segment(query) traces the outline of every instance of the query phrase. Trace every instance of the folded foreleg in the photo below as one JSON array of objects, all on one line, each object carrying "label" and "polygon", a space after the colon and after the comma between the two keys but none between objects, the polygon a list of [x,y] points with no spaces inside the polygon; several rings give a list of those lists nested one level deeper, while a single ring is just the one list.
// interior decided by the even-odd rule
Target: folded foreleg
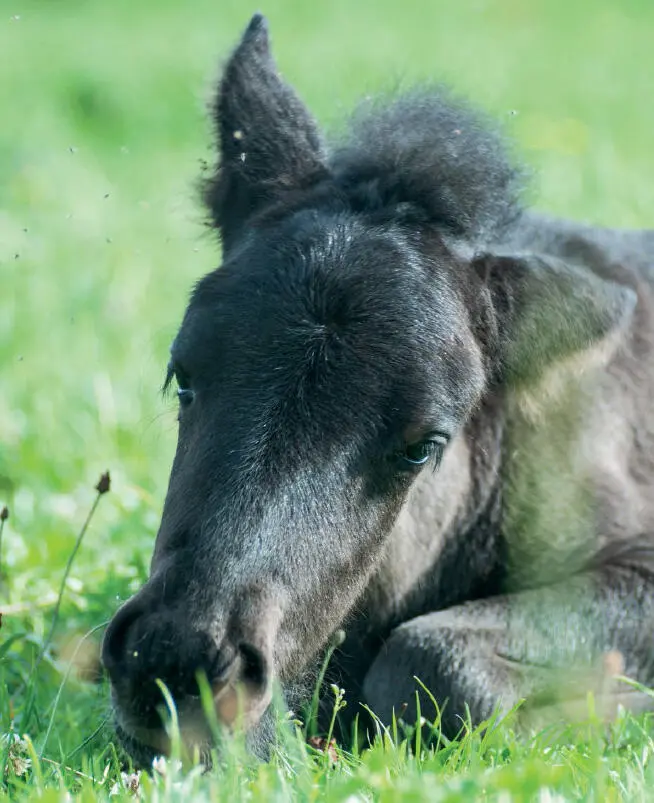
[{"label": "folded foreleg", "polygon": [[497,706],[506,711],[522,698],[528,698],[522,716],[546,709],[574,719],[587,714],[587,691],[595,693],[597,710],[610,716],[619,703],[635,711],[654,706],[654,699],[611,677],[624,674],[645,684],[654,684],[654,576],[625,550],[615,555],[613,564],[604,564],[564,582],[547,587],[475,601],[410,620],[393,631],[368,672],[364,684],[365,701],[375,713],[388,723],[394,708],[408,723],[416,720],[415,696],[419,690],[422,715],[432,720],[437,712],[414,678],[418,677],[443,709],[442,726],[447,734],[458,732],[467,705],[474,723],[489,717]]}]

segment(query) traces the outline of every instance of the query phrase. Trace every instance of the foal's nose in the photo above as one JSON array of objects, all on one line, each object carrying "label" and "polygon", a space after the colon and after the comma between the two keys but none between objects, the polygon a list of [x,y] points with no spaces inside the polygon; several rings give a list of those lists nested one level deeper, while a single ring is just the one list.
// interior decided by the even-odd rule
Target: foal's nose
[{"label": "foal's nose", "polygon": [[155,680],[163,681],[178,704],[188,697],[198,695],[197,674],[203,671],[211,685],[229,674],[236,657],[236,650],[227,643],[219,647],[215,640],[207,631],[195,629],[187,624],[179,614],[168,612],[150,612],[141,610],[137,601],[124,606],[117,614],[108,627],[103,644],[103,661],[109,675],[120,704],[133,705],[143,712],[149,713],[164,701]]},{"label": "foal's nose", "polygon": [[164,702],[157,678],[164,683],[173,697],[182,719],[185,713],[199,708],[198,673],[204,673],[212,691],[216,712],[221,720],[230,725],[237,716],[237,687],[246,688],[246,704],[256,710],[257,717],[269,700],[270,662],[263,651],[234,637],[222,639],[220,643],[208,631],[192,627],[180,612],[148,609],[144,598],[140,593],[121,608],[110,623],[104,638],[102,656],[111,681],[120,719],[126,728],[158,728],[162,725],[159,712]]}]

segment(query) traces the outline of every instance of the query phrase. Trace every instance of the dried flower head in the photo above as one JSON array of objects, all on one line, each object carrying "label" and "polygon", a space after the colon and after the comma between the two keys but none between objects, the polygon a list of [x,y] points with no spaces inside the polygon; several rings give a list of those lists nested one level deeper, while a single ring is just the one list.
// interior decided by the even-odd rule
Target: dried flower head
[{"label": "dried flower head", "polygon": [[109,471],[105,471],[101,476],[98,482],[95,487],[99,494],[103,494],[107,493],[110,489],[110,484],[111,484]]}]

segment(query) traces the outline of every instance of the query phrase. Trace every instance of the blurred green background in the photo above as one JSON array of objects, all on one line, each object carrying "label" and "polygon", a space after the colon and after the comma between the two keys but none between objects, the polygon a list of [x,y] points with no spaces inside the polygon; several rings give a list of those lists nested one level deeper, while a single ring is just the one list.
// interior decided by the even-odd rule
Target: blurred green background
[{"label": "blurred green background", "polygon": [[[0,0],[0,500],[12,510],[2,545],[0,603],[17,614],[5,617],[5,630],[20,626],[42,636],[52,599],[101,470],[111,469],[114,489],[100,507],[69,579],[61,634],[102,622],[145,575],[175,442],[175,404],[159,396],[168,350],[192,282],[219,262],[219,251],[195,196],[200,159],[211,157],[205,108],[219,65],[257,7],[228,0]],[[327,128],[335,128],[359,95],[425,78],[444,80],[503,119],[535,173],[532,197],[538,206],[559,214],[619,226],[654,226],[654,37],[653,0],[400,0],[269,1],[259,9],[268,15],[279,66]]]}]

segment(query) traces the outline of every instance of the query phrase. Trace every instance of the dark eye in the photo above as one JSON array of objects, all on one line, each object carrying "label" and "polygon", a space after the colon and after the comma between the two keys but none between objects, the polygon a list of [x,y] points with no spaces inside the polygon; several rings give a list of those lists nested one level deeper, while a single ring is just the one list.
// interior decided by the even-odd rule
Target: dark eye
[{"label": "dark eye", "polygon": [[400,456],[402,462],[410,467],[419,467],[426,464],[434,457],[436,466],[439,463],[443,452],[448,440],[446,436],[439,433],[435,433],[421,441],[408,445]]},{"label": "dark eye", "polygon": [[177,394],[180,407],[187,407],[194,399],[195,393],[191,388],[191,384],[188,376],[179,365],[171,361],[168,366],[168,370],[164,390],[168,388],[173,379],[174,379],[178,387]]},{"label": "dark eye", "polygon": [[189,388],[183,387],[179,387],[177,391],[178,399],[181,407],[186,407],[193,401],[195,394],[193,390]]}]

